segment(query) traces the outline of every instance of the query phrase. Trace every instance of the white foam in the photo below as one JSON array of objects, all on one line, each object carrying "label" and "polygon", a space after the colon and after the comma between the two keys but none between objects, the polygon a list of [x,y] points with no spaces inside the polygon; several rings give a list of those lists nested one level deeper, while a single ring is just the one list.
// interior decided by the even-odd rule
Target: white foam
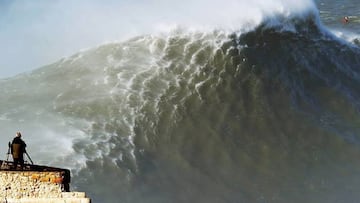
[{"label": "white foam", "polygon": [[[137,35],[148,34],[163,30],[167,30],[179,25],[195,29],[208,28],[212,29],[217,28],[235,30],[251,28],[257,25],[270,16],[279,15],[289,17],[310,12],[317,13],[313,0],[229,0],[225,1],[219,0],[194,0],[174,1],[158,0],[140,1],[112,1],[108,5],[96,0],[82,1],[62,0],[64,1],[51,1],[44,3],[33,1],[24,4],[19,1],[14,1],[12,13],[13,17],[27,15],[28,10],[23,8],[30,5],[39,10],[34,10],[31,19],[25,19],[24,22],[16,18],[9,25],[9,32],[4,33],[4,43],[18,42],[23,46],[9,46],[11,51],[4,52],[4,67],[10,67],[7,69],[18,69],[22,65],[29,71],[29,67],[34,68],[50,63],[64,56],[68,56],[84,48],[106,43],[110,41],[123,40]],[[23,59],[14,63],[14,57],[5,54],[17,52],[16,57]],[[23,33],[22,30],[31,33],[27,39],[16,33]],[[40,35],[44,42],[41,46],[33,46],[37,42]],[[62,9],[70,6],[71,9]]]},{"label": "white foam", "polygon": [[279,16],[283,18],[306,17],[310,12],[317,16],[317,10],[315,4],[312,0],[259,0],[255,1],[241,0],[231,0],[224,2],[221,0],[199,0],[195,2],[185,1],[180,2],[188,6],[186,15],[178,14],[176,13],[181,11],[181,8],[173,11],[174,13],[169,16],[166,20],[157,23],[156,29],[159,31],[171,30],[179,26],[183,26],[190,30],[212,29],[224,29],[232,31],[243,30],[248,30],[254,28],[265,20],[272,19],[274,22]]},{"label": "white foam", "polygon": [[352,32],[348,30],[332,29],[331,31],[335,36],[348,42],[354,43],[352,42],[356,39],[360,39],[360,35],[357,33]]}]

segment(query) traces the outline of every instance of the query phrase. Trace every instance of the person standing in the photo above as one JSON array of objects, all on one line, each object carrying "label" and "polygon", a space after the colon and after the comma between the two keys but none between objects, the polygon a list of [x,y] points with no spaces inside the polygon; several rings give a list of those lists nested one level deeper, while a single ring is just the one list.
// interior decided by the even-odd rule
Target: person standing
[{"label": "person standing", "polygon": [[23,169],[24,163],[24,154],[26,151],[26,144],[21,138],[21,134],[20,132],[16,132],[16,135],[12,142],[11,147],[11,153],[13,157],[14,165],[14,167],[16,170],[19,163],[21,167],[21,169]]}]

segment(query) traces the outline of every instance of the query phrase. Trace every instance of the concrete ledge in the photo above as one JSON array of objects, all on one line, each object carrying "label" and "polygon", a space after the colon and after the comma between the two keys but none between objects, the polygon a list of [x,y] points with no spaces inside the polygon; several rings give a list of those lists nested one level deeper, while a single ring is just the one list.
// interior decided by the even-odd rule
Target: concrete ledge
[{"label": "concrete ledge", "polygon": [[10,198],[5,201],[5,199],[0,199],[0,201],[10,203],[89,203],[91,202],[89,198],[28,198],[14,199]]}]

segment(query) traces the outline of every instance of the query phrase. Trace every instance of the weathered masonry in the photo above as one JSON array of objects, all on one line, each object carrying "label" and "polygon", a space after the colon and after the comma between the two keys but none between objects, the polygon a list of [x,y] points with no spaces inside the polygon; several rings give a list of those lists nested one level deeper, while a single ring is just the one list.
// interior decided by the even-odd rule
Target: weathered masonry
[{"label": "weathered masonry", "polygon": [[66,169],[35,165],[27,165],[21,170],[12,170],[11,167],[12,162],[0,161],[1,166],[0,175],[0,202],[15,203],[90,203],[90,199],[86,197],[85,192],[69,192],[70,175],[70,171]]}]

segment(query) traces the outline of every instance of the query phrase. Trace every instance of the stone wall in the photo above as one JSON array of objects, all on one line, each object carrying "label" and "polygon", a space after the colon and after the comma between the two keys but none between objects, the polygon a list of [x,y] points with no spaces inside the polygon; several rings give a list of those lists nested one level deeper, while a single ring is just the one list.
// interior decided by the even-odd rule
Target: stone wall
[{"label": "stone wall", "polygon": [[0,199],[0,202],[13,203],[89,203],[91,202],[89,198],[86,198],[85,193],[81,192],[63,192],[61,198],[22,198],[18,199],[10,198],[4,198]]},{"label": "stone wall", "polygon": [[[13,163],[11,162],[0,160],[0,202],[13,203],[90,203],[91,201],[84,192],[69,192],[70,171],[66,169],[37,165],[30,165],[26,164],[21,171],[19,170],[12,170]],[[65,193],[64,190],[68,190]]]},{"label": "stone wall", "polygon": [[61,197],[62,189],[62,180],[60,172],[47,172],[25,171],[0,171],[0,197],[17,198],[30,198],[28,197],[37,198],[56,198]]}]

